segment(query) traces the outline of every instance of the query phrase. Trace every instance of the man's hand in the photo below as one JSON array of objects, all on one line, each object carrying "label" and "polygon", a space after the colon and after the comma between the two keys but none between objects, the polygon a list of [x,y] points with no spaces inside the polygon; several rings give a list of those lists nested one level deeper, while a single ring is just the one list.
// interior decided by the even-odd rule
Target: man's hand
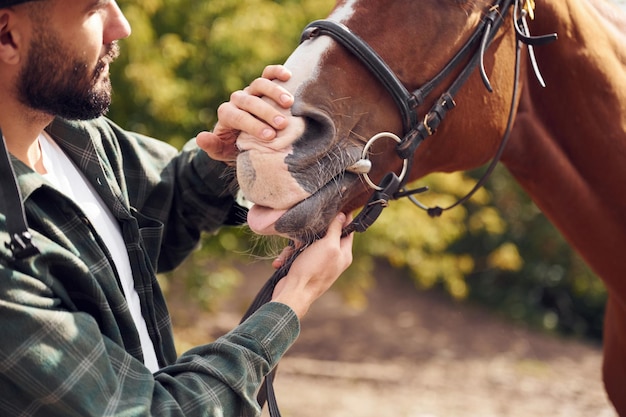
[{"label": "man's hand", "polygon": [[271,141],[276,135],[276,131],[283,129],[287,126],[287,121],[284,115],[274,106],[261,97],[265,97],[272,100],[282,108],[287,109],[293,104],[293,96],[286,90],[271,80],[288,81],[292,74],[282,65],[270,65],[265,68],[261,77],[256,79],[247,87],[243,90],[233,92],[228,102],[222,104],[218,109],[218,121],[213,132],[202,132],[197,135],[196,140],[198,146],[208,153],[211,158],[222,161],[231,162],[235,160],[237,156],[236,139],[242,131],[262,140]]},{"label": "man's hand", "polygon": [[325,236],[321,239],[316,241],[304,250],[295,260],[286,276],[278,282],[274,291],[272,301],[280,302],[292,308],[300,319],[306,314],[312,303],[325,293],[352,262],[352,253],[353,233],[346,237],[341,238],[342,229],[352,220],[341,212],[331,223]]}]

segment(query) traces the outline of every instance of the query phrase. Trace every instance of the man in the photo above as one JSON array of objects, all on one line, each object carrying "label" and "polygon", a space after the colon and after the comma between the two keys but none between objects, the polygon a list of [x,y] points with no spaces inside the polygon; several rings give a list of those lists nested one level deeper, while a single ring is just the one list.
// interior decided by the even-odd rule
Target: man
[{"label": "man", "polygon": [[[129,36],[131,28],[114,0],[0,0],[0,127],[15,173],[1,176],[0,237],[7,245],[0,248],[0,416],[158,416],[259,415],[255,396],[262,381],[299,334],[299,320],[351,262],[351,237],[339,237],[346,216],[339,215],[325,237],[304,250],[275,290],[272,299],[238,327],[215,342],[194,349],[176,358],[169,316],[154,274],[176,267],[198,243],[202,231],[213,231],[223,224],[240,223],[242,210],[235,202],[223,175],[227,162],[237,154],[234,141],[240,130],[270,141],[287,122],[259,97],[266,96],[288,108],[293,99],[269,79],[290,77],[283,67],[271,66],[245,90],[237,92],[218,110],[220,120],[213,132],[204,132],[198,139],[205,153],[192,141],[180,153],[163,143],[122,129],[102,116],[109,106],[111,91],[107,68],[117,55],[116,40]],[[18,230],[25,216],[29,230]],[[12,192],[15,179],[21,195]]]}]

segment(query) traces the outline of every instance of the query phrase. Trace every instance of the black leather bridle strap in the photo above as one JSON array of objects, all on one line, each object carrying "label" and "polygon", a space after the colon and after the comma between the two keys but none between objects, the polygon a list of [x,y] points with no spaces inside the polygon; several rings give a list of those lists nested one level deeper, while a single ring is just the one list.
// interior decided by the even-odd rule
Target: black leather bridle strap
[{"label": "black leather bridle strap", "polygon": [[[501,6],[494,6],[486,18],[481,21],[476,29],[460,50],[452,57],[440,72],[422,86],[412,92],[408,90],[382,58],[362,39],[343,24],[329,20],[318,20],[310,23],[302,33],[301,42],[323,35],[331,37],[356,57],[364,64],[387,90],[400,110],[405,134],[423,123],[418,116],[416,110],[437,86],[442,83],[469,54],[478,47],[478,41],[482,39],[485,28],[492,25],[494,21],[498,21],[494,34],[500,26],[505,12]],[[512,0],[504,0],[508,9]],[[451,87],[450,91],[456,93],[457,87]],[[476,62],[468,72],[468,76],[475,66]],[[459,88],[465,82],[464,78],[459,84]]]},{"label": "black leather bridle strap", "polygon": [[416,98],[404,86],[394,73],[379,55],[364,41],[344,25],[340,23],[328,20],[316,20],[307,25],[302,34],[300,42],[318,37],[324,35],[331,37],[353,54],[356,57],[371,71],[392,96],[402,115],[402,119],[405,130],[409,129],[417,123],[416,115],[414,109],[420,104]]},{"label": "black leather bridle strap", "polygon": [[351,233],[356,232],[364,232],[379,217],[383,210],[400,190],[401,180],[395,173],[391,172],[384,176],[380,184],[381,190],[376,190],[370,197],[368,201],[360,212],[355,217],[351,223],[343,229],[342,236],[347,236]]},{"label": "black leather bridle strap", "polygon": [[[409,92],[391,69],[369,45],[343,24],[328,20],[314,21],[305,28],[301,41],[324,35],[330,36],[354,55],[371,71],[392,96],[401,114],[403,125],[403,138],[396,148],[399,157],[408,161],[409,168],[413,163],[413,157],[418,147],[425,139],[434,134],[447,115],[456,105],[454,98],[478,66],[484,84],[489,92],[493,91],[484,67],[484,54],[493,41],[511,7],[515,8],[513,17],[518,49],[522,44],[533,45],[542,45],[556,39],[556,34],[533,37],[528,34],[524,19],[519,19],[520,0],[497,0],[489,9],[473,33],[461,48],[435,77],[413,92]],[[475,187],[465,196],[449,207],[444,208],[436,207],[428,208],[417,201],[413,196],[424,189],[410,190],[403,189],[409,176],[404,177],[394,198],[407,196],[419,207],[425,210],[432,216],[439,216],[442,212],[467,201],[486,181],[499,161],[510,134],[513,107],[512,106],[507,127],[500,145],[486,172]],[[455,68],[466,60],[470,57],[462,69],[447,89],[434,103],[428,112],[421,118],[417,112],[417,108],[435,88],[451,75]],[[534,69],[540,82],[542,81],[534,60],[533,49],[529,48]],[[516,68],[516,73],[514,90],[517,90],[518,76],[519,72]],[[355,230],[362,229],[365,222],[355,226]],[[518,58],[515,67],[519,66]]]},{"label": "black leather bridle strap", "polygon": [[[423,123],[416,126],[405,137],[396,149],[400,157],[404,159],[412,158],[421,142],[429,136],[433,135],[450,110],[456,106],[454,98],[465,84],[476,68],[480,66],[483,82],[488,90],[493,91],[482,65],[484,53],[492,42],[503,22],[507,12],[513,0],[503,0],[494,5],[481,21],[480,25],[469,40],[457,54],[456,57],[468,55],[471,50],[473,54],[469,61],[443,94],[439,98],[424,117]],[[443,82],[443,77],[438,76],[426,85],[434,86]],[[452,68],[449,63],[440,75],[450,72]],[[475,45],[480,39],[480,46]]]},{"label": "black leather bridle strap", "polygon": [[[342,231],[342,237],[346,236],[354,232],[363,232],[376,220],[388,203],[399,190],[400,180],[394,173],[388,173],[381,183],[382,189],[373,193],[365,207],[346,228]],[[243,322],[263,305],[270,302],[275,288],[278,282],[286,276],[291,266],[297,257],[307,247],[305,246],[297,249],[295,247],[292,253],[281,267],[275,271],[259,291],[246,312],[239,323]],[[257,397],[258,402],[262,407],[267,401],[269,413],[271,417],[280,417],[281,415],[277,402],[273,385],[276,369],[276,367],[266,376]],[[290,243],[293,248],[293,242]]]},{"label": "black leather bridle strap", "polygon": [[4,207],[5,221],[10,238],[10,242],[5,242],[5,246],[12,251],[14,259],[22,259],[39,253],[39,251],[33,243],[31,235],[29,231],[22,201],[22,197],[10,159],[10,156],[0,128],[0,203]]}]

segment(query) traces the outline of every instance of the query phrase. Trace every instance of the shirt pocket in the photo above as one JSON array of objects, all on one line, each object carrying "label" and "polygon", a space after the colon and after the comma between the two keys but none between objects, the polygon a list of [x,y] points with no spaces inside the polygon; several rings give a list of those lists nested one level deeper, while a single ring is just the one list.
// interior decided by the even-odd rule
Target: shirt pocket
[{"label": "shirt pocket", "polygon": [[131,213],[136,222],[136,228],[139,239],[139,243],[152,265],[156,269],[162,243],[164,230],[164,224],[160,221],[142,214],[133,208],[131,206]]}]

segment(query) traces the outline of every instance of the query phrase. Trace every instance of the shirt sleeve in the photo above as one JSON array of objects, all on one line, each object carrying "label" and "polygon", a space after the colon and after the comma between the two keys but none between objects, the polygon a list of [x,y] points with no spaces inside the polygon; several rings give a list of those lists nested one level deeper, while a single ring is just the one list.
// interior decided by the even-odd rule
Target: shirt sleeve
[{"label": "shirt sleeve", "polygon": [[0,268],[0,381],[0,415],[55,417],[125,416],[255,416],[261,412],[255,398],[264,377],[275,365],[299,334],[299,322],[292,310],[283,304],[271,302],[263,306],[245,322],[215,342],[194,349],[182,355],[176,362],[153,375],[142,363],[131,356],[119,345],[101,334],[93,315],[62,309],[62,294],[57,294],[40,280],[4,268]]}]

